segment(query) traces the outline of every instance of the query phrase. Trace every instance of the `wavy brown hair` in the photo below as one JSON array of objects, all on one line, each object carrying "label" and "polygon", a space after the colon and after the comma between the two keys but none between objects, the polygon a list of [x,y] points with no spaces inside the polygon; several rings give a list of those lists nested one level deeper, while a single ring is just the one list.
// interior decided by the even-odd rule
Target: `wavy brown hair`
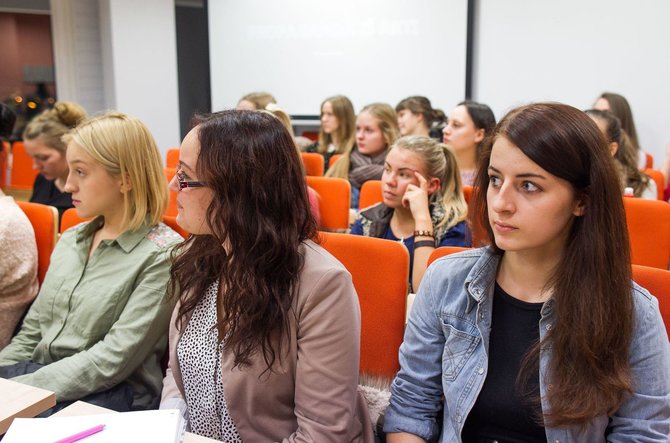
[{"label": "wavy brown hair", "polygon": [[223,111],[218,113],[196,117],[200,150],[196,168],[198,176],[213,192],[214,196],[206,212],[206,218],[211,234],[190,236],[175,253],[171,269],[170,294],[174,297],[181,293],[177,322],[178,329],[203,297],[208,287],[219,278],[217,302],[219,338],[233,354],[236,367],[248,366],[256,353],[261,353],[269,371],[282,353],[282,339],[289,333],[292,304],[303,263],[300,247],[302,242],[315,236],[316,224],[311,213],[299,156],[292,139],[280,121],[269,113],[250,111]]},{"label": "wavy brown hair", "polygon": [[[536,344],[525,357],[518,380],[520,384],[537,366],[541,346],[551,346],[551,354],[548,377],[552,387],[546,395],[551,410],[543,411],[545,424],[553,426],[583,425],[598,415],[611,414],[618,409],[632,389],[629,355],[633,328],[633,304],[629,247],[624,210],[616,171],[604,138],[593,120],[577,108],[555,103],[538,103],[514,109],[505,116],[484,144],[483,161],[475,182],[479,190],[473,196],[474,211],[487,230],[490,239],[495,240],[489,222],[486,196],[489,183],[487,168],[496,138],[505,137],[534,162],[553,175],[570,183],[577,197],[585,203],[584,215],[574,219],[564,252],[546,287],[552,289],[556,321],[542,343]],[[505,253],[492,242],[491,246],[499,255]]]}]

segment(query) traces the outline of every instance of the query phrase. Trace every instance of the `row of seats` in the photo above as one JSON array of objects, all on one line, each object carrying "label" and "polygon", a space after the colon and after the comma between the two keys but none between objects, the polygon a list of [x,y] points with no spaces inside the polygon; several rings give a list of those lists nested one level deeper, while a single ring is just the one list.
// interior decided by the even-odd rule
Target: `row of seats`
[{"label": "row of seats", "polygon": [[[361,311],[361,371],[367,374],[383,377],[393,377],[399,367],[398,350],[403,338],[408,302],[412,300],[408,295],[409,254],[406,248],[397,242],[367,237],[325,232],[320,232],[318,242],[332,254],[351,272],[353,283],[358,294]],[[34,203],[18,202],[34,225],[39,251],[39,271],[41,283],[49,263],[49,257],[57,238],[57,215],[55,208]],[[666,327],[670,332],[670,271],[633,265],[634,280],[658,297]],[[468,248],[441,247],[435,250],[429,259],[429,263],[446,254],[457,252]],[[77,223],[79,219],[69,216],[61,226],[61,230],[67,229],[69,223]]]}]

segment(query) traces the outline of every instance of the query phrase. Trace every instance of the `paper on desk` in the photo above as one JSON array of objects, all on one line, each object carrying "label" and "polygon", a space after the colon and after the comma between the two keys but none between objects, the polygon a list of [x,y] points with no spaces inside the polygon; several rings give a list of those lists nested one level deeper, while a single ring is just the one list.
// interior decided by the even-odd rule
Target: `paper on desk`
[{"label": "paper on desk", "polygon": [[105,429],[84,439],[81,443],[132,443],[136,442],[179,443],[183,437],[177,432],[180,415],[178,410],[170,409],[163,410],[140,411],[94,415],[41,418],[15,418],[4,437],[1,443],[51,443],[55,441],[101,424],[105,425]]}]

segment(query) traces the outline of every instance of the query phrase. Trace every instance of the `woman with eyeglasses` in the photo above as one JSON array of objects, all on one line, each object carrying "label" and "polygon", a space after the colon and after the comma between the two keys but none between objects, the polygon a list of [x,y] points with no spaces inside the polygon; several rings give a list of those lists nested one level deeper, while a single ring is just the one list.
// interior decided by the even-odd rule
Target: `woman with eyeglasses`
[{"label": "woman with eyeglasses", "polygon": [[178,301],[170,325],[170,359],[163,390],[162,408],[180,408],[193,433],[227,442],[268,441],[369,442],[373,437],[369,416],[357,391],[359,364],[360,316],[357,297],[349,273],[337,260],[312,240],[316,235],[316,225],[310,209],[300,158],[290,135],[279,120],[266,112],[225,111],[196,118],[195,125],[182,142],[176,175],[169,187],[178,192],[178,224],[192,234],[177,252],[172,265],[170,295]]},{"label": "woman with eyeglasses", "polygon": [[0,376],[55,392],[57,404],[49,413],[55,412],[78,399],[119,411],[150,409],[158,406],[162,377],[161,361],[166,349],[168,323],[173,306],[165,299],[171,248],[183,239],[160,220],[167,205],[167,190],[160,154],[148,129],[137,119],[124,114],[113,112],[86,120],[65,137],[69,173],[64,189],[71,194],[79,217],[93,219],[68,229],[62,234],[51,256],[51,263],[37,297],[29,310],[18,335],[0,353]]}]

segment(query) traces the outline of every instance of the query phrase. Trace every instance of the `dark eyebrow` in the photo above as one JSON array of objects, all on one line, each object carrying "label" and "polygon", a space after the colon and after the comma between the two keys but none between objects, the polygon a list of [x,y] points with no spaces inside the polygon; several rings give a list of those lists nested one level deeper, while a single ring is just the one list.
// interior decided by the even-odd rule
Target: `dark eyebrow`
[{"label": "dark eyebrow", "polygon": [[195,172],[190,166],[183,162],[180,159],[178,163],[179,169],[185,169],[190,172],[193,173]]},{"label": "dark eyebrow", "polygon": [[[536,178],[545,180],[548,178],[540,174],[530,173],[524,173],[522,174],[518,174],[517,173],[516,178]],[[498,169],[493,166],[489,165],[488,169],[493,171],[499,174],[503,174]]]}]

